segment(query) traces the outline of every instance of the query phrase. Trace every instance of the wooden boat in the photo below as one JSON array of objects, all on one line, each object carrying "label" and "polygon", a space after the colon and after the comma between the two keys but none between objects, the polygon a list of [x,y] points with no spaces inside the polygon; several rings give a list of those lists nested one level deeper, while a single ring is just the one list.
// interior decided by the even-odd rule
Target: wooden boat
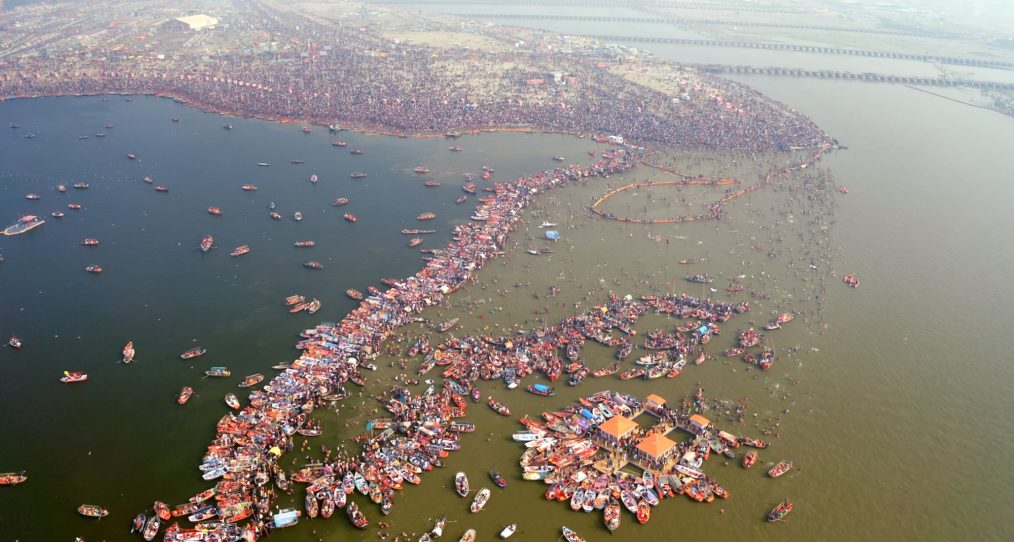
[{"label": "wooden boat", "polygon": [[211,235],[207,235],[202,238],[199,248],[202,252],[206,253],[212,249],[214,240]]},{"label": "wooden boat", "polygon": [[314,495],[308,493],[305,497],[304,502],[308,517],[312,519],[317,517],[319,513],[319,505]]},{"label": "wooden boat", "polygon": [[786,499],[774,507],[768,515],[766,519],[770,522],[776,522],[785,518],[793,509],[793,503],[792,503]]},{"label": "wooden boat", "polygon": [[487,488],[482,488],[477,494],[473,500],[472,504],[470,506],[470,510],[472,513],[476,513],[482,510],[488,501],[491,494],[490,490]]},{"label": "wooden boat", "polygon": [[135,354],[135,350],[132,341],[129,341],[124,347],[122,351],[122,361],[125,365],[130,363],[134,360]]},{"label": "wooden boat", "polygon": [[17,350],[19,350],[22,348],[23,344],[22,340],[18,336],[12,335],[8,341],[8,345]]},{"label": "wooden boat", "polygon": [[743,468],[748,469],[752,467],[756,462],[758,458],[758,453],[756,450],[752,450],[745,454],[742,460],[742,464]]},{"label": "wooden boat", "polygon": [[211,377],[226,377],[231,376],[231,371],[225,367],[211,367],[209,370],[205,371],[205,375]]},{"label": "wooden boat", "polygon": [[51,214],[52,217],[57,218],[61,218],[65,216],[63,212],[59,211],[53,211]]},{"label": "wooden boat", "polygon": [[293,216],[293,219],[298,222],[302,220],[303,219],[303,215],[300,211],[296,211]]},{"label": "wooden boat", "polygon": [[209,207],[208,210],[209,214],[216,216],[222,216],[222,212],[220,208],[216,207]]},{"label": "wooden boat", "polygon": [[318,181],[318,177],[316,174],[312,174],[314,175],[311,175],[310,179],[309,179],[311,183],[317,183]]},{"label": "wooden boat", "polygon": [[81,243],[81,245],[86,246],[97,246],[100,244],[99,240],[92,238],[85,238]]},{"label": "wooden boat", "polygon": [[354,149],[350,151],[351,156],[352,155],[363,155],[363,151],[360,149]]},{"label": "wooden boat", "polygon": [[241,187],[243,191],[256,191],[257,187],[254,185],[250,184],[246,184]]},{"label": "wooden boat", "polygon": [[748,437],[740,437],[740,440],[743,444],[751,447],[763,449],[769,447],[768,443],[765,442],[760,439]]},{"label": "wooden boat", "polygon": [[135,154],[131,152],[126,155],[128,159],[132,160],[136,159],[136,154]]},{"label": "wooden boat", "polygon": [[507,406],[491,397],[490,397],[488,401],[488,406],[496,412],[502,416],[510,416],[511,412]]},{"label": "wooden boat", "polygon": [[242,407],[236,395],[232,393],[225,394],[225,402],[231,409],[238,410]]},{"label": "wooden boat", "polygon": [[183,359],[191,359],[205,354],[207,350],[204,347],[198,346],[181,353],[180,358]]},{"label": "wooden boat", "polygon": [[466,200],[467,202],[468,196],[466,195],[462,195],[455,199],[455,203],[458,204],[464,203]]},{"label": "wooden boat", "polygon": [[413,169],[413,173],[414,172],[418,174],[426,174],[430,172],[430,170],[421,166],[418,166]]},{"label": "wooden boat", "polygon": [[193,394],[193,389],[188,386],[184,386],[181,390],[178,396],[177,401],[178,405],[184,405],[190,399]]},{"label": "wooden boat", "polygon": [[333,204],[333,206],[341,206],[345,205],[349,203],[349,199],[346,197],[338,197]]},{"label": "wooden boat", "polygon": [[321,302],[315,298],[307,304],[306,309],[309,314],[314,314],[319,310],[321,306]]},{"label": "wooden boat", "polygon": [[154,515],[148,519],[142,531],[142,535],[143,539],[149,542],[155,538],[161,525],[160,518],[156,515]]},{"label": "wooden boat", "polygon": [[490,470],[490,476],[492,480],[498,487],[503,488],[507,488],[507,482],[498,471],[495,467]]},{"label": "wooden boat", "polygon": [[132,521],[131,531],[130,529],[131,534],[136,532],[140,532],[143,530],[147,520],[147,518],[144,513],[138,513]]},{"label": "wooden boat", "polygon": [[429,234],[436,233],[436,230],[411,229],[402,229],[401,233],[406,235],[410,235]]},{"label": "wooden boat", "polygon": [[435,187],[439,187],[441,184],[437,181],[429,180],[431,181],[428,181],[424,182],[424,186],[427,187],[433,188]]},{"label": "wooden boat", "polygon": [[423,243],[423,239],[421,238],[414,238],[409,241],[408,246],[411,248],[418,246]]},{"label": "wooden boat", "polygon": [[360,529],[364,529],[368,526],[368,521],[364,514],[360,511],[356,503],[351,500],[347,502],[346,509],[347,515],[354,526]]},{"label": "wooden boat", "polygon": [[246,254],[250,252],[250,247],[247,245],[243,245],[236,248],[230,252],[230,257],[234,257]]},{"label": "wooden boat", "polygon": [[459,318],[453,318],[446,321],[435,326],[434,325],[434,329],[439,332],[445,332],[452,328],[459,322]]},{"label": "wooden boat", "polygon": [[500,538],[505,539],[509,538],[515,533],[517,529],[517,523],[512,523],[504,528],[500,533]]},{"label": "wooden boat", "polygon": [[793,464],[790,460],[783,460],[778,463],[769,469],[768,475],[772,477],[779,477],[793,468]]},{"label": "wooden boat", "polygon": [[28,478],[24,473],[24,471],[17,473],[0,473],[0,486],[12,486],[20,484],[25,482]]},{"label": "wooden boat", "polygon": [[527,391],[534,394],[542,396],[550,396],[555,395],[555,388],[541,384],[532,384],[527,387]]},{"label": "wooden boat", "polygon": [[470,490],[469,487],[469,482],[467,476],[464,472],[458,472],[455,476],[455,491],[462,497],[466,497]]},{"label": "wooden boat", "polygon": [[167,504],[161,501],[156,500],[153,505],[153,509],[155,513],[158,517],[164,521],[167,521],[172,518],[170,509]]},{"label": "wooden boat", "polygon": [[638,521],[643,524],[647,522],[650,518],[650,507],[646,500],[642,499],[637,503],[637,511],[636,516]]},{"label": "wooden boat", "polygon": [[323,269],[323,265],[318,261],[308,261],[303,263],[303,266],[310,269],[316,269],[318,270]]},{"label": "wooden boat", "polygon": [[344,220],[354,223],[358,220],[358,218],[355,214],[349,213],[347,213],[343,215]]},{"label": "wooden boat", "polygon": [[619,502],[615,498],[610,497],[604,511],[604,521],[605,525],[610,532],[614,531],[619,527],[621,514]]},{"label": "wooden boat", "polygon": [[271,211],[269,214],[270,217],[275,220],[281,220],[282,217],[281,214],[275,211]]},{"label": "wooden boat", "polygon": [[459,542],[475,542],[477,537],[475,529],[468,529],[462,536],[459,540]]},{"label": "wooden boat", "polygon": [[169,190],[168,186],[162,185],[158,185],[153,189],[157,192],[163,193],[167,193]]},{"label": "wooden boat", "polygon": [[80,204],[76,203],[70,203],[67,205],[68,209],[75,210],[79,210],[83,207]]},{"label": "wooden boat", "polygon": [[347,146],[347,142],[338,140],[336,140],[331,142],[332,146],[337,147],[345,147]]},{"label": "wooden boat", "polygon": [[303,302],[306,299],[300,295],[291,295],[285,299],[285,305],[292,306]]},{"label": "wooden boat", "polygon": [[575,531],[571,529],[566,526],[562,526],[563,538],[568,542],[584,542],[584,539],[579,536]]},{"label": "wooden boat", "polygon": [[244,378],[242,382],[238,384],[238,387],[247,388],[255,385],[259,383],[264,380],[264,376],[260,373],[254,373],[256,374],[249,375]]},{"label": "wooden boat", "polygon": [[74,371],[64,371],[64,376],[60,380],[61,382],[66,383],[86,382],[89,376],[85,373]]},{"label": "wooden boat", "polygon": [[303,241],[299,241],[292,243],[296,247],[311,247],[315,246],[315,241],[310,240],[307,240]]},{"label": "wooden boat", "polygon": [[103,268],[101,266],[97,265],[90,265],[85,267],[86,272],[97,274],[103,272]]},{"label": "wooden boat", "polygon": [[109,511],[99,505],[83,504],[77,508],[78,513],[86,517],[100,518],[105,517],[109,514]]},{"label": "wooden boat", "polygon": [[432,220],[436,218],[436,214],[429,212],[425,213],[423,213],[417,216],[417,220],[422,221]]},{"label": "wooden boat", "polygon": [[353,299],[358,300],[362,300],[365,296],[359,291],[351,288],[346,290],[347,296]]}]

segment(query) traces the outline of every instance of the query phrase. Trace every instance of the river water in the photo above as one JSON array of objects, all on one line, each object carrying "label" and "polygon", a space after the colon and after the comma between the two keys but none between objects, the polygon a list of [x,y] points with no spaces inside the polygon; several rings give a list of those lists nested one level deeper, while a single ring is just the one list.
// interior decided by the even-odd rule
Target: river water
[{"label": "river water", "polygon": [[[462,139],[463,153],[449,153],[442,139],[395,139],[342,133],[339,137],[366,152],[358,158],[330,145],[327,133],[302,134],[293,126],[205,114],[159,98],[96,98],[25,99],[0,104],[0,119],[22,125],[0,133],[0,217],[61,209],[67,214],[22,237],[0,238],[1,333],[16,332],[27,342],[23,351],[0,350],[0,407],[8,436],[0,448],[0,471],[27,469],[30,483],[0,492],[0,540],[125,540],[128,520],[156,498],[175,503],[203,488],[195,467],[225,408],[221,399],[242,376],[292,358],[296,332],[318,320],[338,318],[353,306],[343,291],[414,272],[421,264],[400,233],[424,210],[439,214],[425,247],[446,243],[452,223],[467,220],[470,205],[455,206],[461,173],[493,165],[500,180],[554,165],[548,155],[584,156],[588,141],[553,135],[495,134]],[[1014,224],[1008,209],[1014,190],[1004,176],[1014,168],[1012,119],[897,86],[755,76],[740,79],[807,114],[847,147],[818,164],[850,189],[814,221],[786,184],[731,205],[726,222],[673,228],[619,225],[589,218],[581,206],[605,188],[594,183],[545,196],[515,239],[523,247],[540,247],[538,221],[560,222],[563,238],[548,258],[515,254],[491,267],[432,319],[463,313],[463,329],[521,323],[549,303],[531,296],[556,283],[569,307],[553,306],[549,320],[602,299],[608,290],[637,295],[661,286],[725,298],[684,284],[676,259],[707,254],[711,261],[696,270],[728,278],[742,274],[773,297],[754,303],[758,323],[771,311],[795,309],[806,315],[773,336],[776,348],[800,347],[759,379],[734,364],[710,362],[664,384],[593,380],[548,399],[496,390],[516,413],[537,413],[606,387],[676,399],[701,385],[710,398],[748,398],[761,426],[777,418],[780,434],[762,461],[792,458],[798,468],[778,481],[711,460],[707,467],[734,495],[723,503],[662,502],[647,526],[635,526],[629,514],[613,538],[862,539],[1006,540],[1014,536],[1004,519],[1014,474],[1003,462],[1014,442],[1010,327],[1014,257],[1006,239]],[[506,436],[520,426],[479,407],[468,418],[480,427],[446,463],[402,495],[390,519],[395,532],[422,530],[434,514],[449,513],[449,538],[473,526],[488,540],[505,524],[518,520],[524,539],[551,540],[566,523],[591,540],[607,540],[600,518],[541,500],[542,484],[522,482],[514,466],[521,449]],[[475,517],[448,487],[456,469],[468,472],[475,488],[487,484],[484,473],[495,464],[512,485],[495,493],[486,511]],[[354,396],[339,415],[325,414],[326,442],[333,445],[356,433],[377,403]],[[278,540],[377,539],[374,530],[359,534],[339,517],[277,534]],[[751,175],[751,165],[729,166],[742,157],[685,158],[688,170]],[[280,300],[293,292],[320,298],[325,308],[314,317],[286,315]],[[766,509],[787,495],[797,508],[784,525],[764,524]],[[113,512],[98,524],[75,516],[75,506],[95,501]],[[659,189],[610,204],[613,211],[638,210],[641,199],[670,197]],[[56,381],[64,369],[88,371],[90,382],[70,387]],[[199,378],[210,365],[228,365],[235,377],[219,381]],[[412,167],[428,166],[444,186],[427,190]],[[779,256],[770,259],[750,245],[774,243],[777,235],[787,240]],[[812,256],[827,289],[820,289],[797,263]],[[139,349],[134,366],[115,363],[127,339]],[[58,182],[90,182],[91,189],[61,195],[51,188]],[[176,356],[194,344],[208,346],[209,354],[187,363]],[[658,174],[639,169],[603,183],[612,186]],[[203,234],[214,234],[217,248],[204,256],[195,247]],[[844,272],[858,273],[864,285],[855,291],[839,283]],[[173,398],[184,383],[198,393],[181,408]],[[267,216],[267,203],[275,200],[285,219],[276,223]],[[162,195],[140,180],[146,175],[171,189]],[[589,351],[594,366],[607,364],[609,352]],[[249,243],[251,254],[230,259],[228,250]],[[323,272],[300,267],[309,258],[325,263]],[[84,236],[102,240],[98,249],[78,246]],[[98,277],[82,271],[91,262],[106,268]],[[351,198],[345,209],[330,206],[338,194]],[[310,250],[290,246],[302,238],[318,242]],[[359,215],[356,225],[340,220],[346,209]],[[711,195],[685,191],[693,205]],[[352,170],[370,173],[362,182],[348,179]],[[211,204],[223,208],[222,218],[206,214]],[[260,187],[254,194],[239,190],[247,182]],[[290,216],[297,208],[307,217],[298,224]],[[37,203],[23,199],[29,191],[43,196]],[[746,326],[736,318],[725,329]],[[375,525],[376,507],[365,508]]]}]

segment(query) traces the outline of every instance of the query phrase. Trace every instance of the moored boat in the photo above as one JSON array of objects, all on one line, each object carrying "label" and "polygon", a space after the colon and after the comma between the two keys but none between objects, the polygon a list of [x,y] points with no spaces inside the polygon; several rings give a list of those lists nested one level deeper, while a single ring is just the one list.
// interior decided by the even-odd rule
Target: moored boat
[{"label": "moored boat", "polygon": [[752,467],[757,461],[758,457],[758,452],[755,450],[751,450],[746,454],[745,454],[742,460],[742,464],[743,468],[748,469]]},{"label": "moored boat", "polygon": [[360,291],[351,288],[346,290],[347,296],[353,299],[358,300],[362,300],[364,297]]},{"label": "moored boat", "polygon": [[251,375],[246,376],[243,380],[238,386],[242,388],[245,388],[253,386],[259,383],[264,380],[264,376],[260,373],[256,373]]},{"label": "moored boat", "polygon": [[305,300],[304,296],[298,295],[291,295],[284,300],[285,305],[292,306],[304,302]]},{"label": "moored boat", "polygon": [[527,391],[534,394],[542,396],[550,396],[555,395],[555,388],[541,384],[537,384],[532,384],[527,387]]},{"label": "moored boat", "polygon": [[477,537],[475,529],[468,529],[462,536],[459,540],[459,542],[475,542]]},{"label": "moored boat", "polygon": [[226,405],[235,410],[238,410],[242,407],[236,395],[232,393],[227,393],[224,398]]}]

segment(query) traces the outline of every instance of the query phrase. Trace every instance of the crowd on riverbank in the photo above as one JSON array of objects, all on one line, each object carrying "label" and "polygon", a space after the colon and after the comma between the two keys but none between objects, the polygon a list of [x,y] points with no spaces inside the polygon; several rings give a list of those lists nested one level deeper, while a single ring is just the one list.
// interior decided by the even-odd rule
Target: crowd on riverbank
[{"label": "crowd on riverbank", "polygon": [[[288,45],[269,55],[239,52],[196,58],[186,52],[174,55],[78,54],[26,56],[5,59],[0,75],[0,97],[119,93],[140,93],[173,97],[211,111],[325,125],[340,122],[343,126],[401,134],[440,133],[451,130],[522,127],[572,133],[613,133],[642,144],[659,143],[690,148],[719,148],[757,151],[824,147],[833,141],[804,116],[770,100],[745,85],[688,71],[671,94],[634,83],[599,66],[625,62],[616,49],[596,48],[564,55],[536,49],[494,53],[456,49],[435,50],[384,40],[372,34],[305,20],[287,20],[261,6],[266,11],[260,22],[266,30],[288,39]],[[550,71],[569,74],[562,84],[547,78]]]}]

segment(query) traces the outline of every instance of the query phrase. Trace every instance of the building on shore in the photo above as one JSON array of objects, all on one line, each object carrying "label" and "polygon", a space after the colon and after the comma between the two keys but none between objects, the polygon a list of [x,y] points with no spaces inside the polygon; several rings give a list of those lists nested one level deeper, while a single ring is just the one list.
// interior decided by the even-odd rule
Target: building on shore
[{"label": "building on shore", "polygon": [[160,25],[160,29],[174,31],[197,31],[210,28],[214,28],[219,22],[217,18],[202,14],[174,18],[164,22]]}]

